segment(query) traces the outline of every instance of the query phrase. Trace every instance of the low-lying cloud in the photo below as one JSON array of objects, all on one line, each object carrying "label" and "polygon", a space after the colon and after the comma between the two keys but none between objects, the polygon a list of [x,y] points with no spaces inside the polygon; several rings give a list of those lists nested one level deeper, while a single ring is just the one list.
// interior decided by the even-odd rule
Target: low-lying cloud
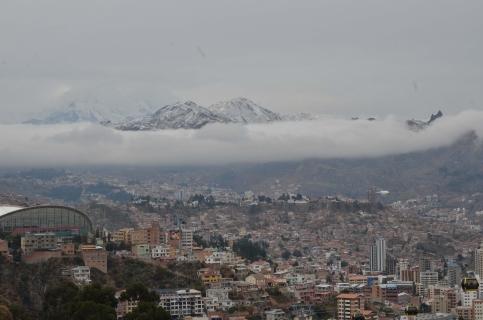
[{"label": "low-lying cloud", "polygon": [[338,158],[373,157],[417,151],[449,145],[473,129],[479,137],[483,137],[483,111],[466,111],[456,115],[444,117],[425,130],[419,132],[409,131],[404,122],[391,117],[381,120],[373,121],[359,120],[355,121],[337,118],[325,118],[313,121],[281,122],[267,124],[239,125],[211,125],[198,130],[169,130],[150,132],[124,132],[92,124],[61,125],[49,126],[21,125],[0,125],[0,166],[27,166],[31,167],[91,165],[210,165],[236,163],[249,163],[299,160],[309,158]]}]

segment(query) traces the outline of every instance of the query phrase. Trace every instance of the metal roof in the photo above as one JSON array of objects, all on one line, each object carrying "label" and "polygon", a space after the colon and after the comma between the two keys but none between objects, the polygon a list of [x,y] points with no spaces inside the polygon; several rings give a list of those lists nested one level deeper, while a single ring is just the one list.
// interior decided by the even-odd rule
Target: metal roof
[{"label": "metal roof", "polygon": [[13,206],[6,206],[0,205],[0,216],[2,216],[9,213],[22,209],[24,209],[23,207]]}]

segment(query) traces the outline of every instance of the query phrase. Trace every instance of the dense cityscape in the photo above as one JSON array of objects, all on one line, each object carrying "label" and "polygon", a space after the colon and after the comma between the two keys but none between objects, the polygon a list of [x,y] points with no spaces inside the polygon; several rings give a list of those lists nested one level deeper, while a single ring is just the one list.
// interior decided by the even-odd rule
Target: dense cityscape
[{"label": "dense cityscape", "polygon": [[[70,281],[80,288],[98,285],[111,287],[116,304],[112,311],[118,319],[125,318],[142,302],[138,295],[125,295],[139,286],[154,293],[156,303],[173,318],[212,319],[352,319],[356,314],[368,319],[410,318],[475,320],[481,311],[480,288],[469,289],[462,285],[463,280],[480,282],[483,272],[483,248],[481,242],[481,212],[475,208],[482,195],[460,196],[425,195],[404,201],[386,202],[388,192],[369,187],[366,198],[354,199],[335,195],[313,198],[303,194],[275,190],[265,195],[247,191],[240,193],[226,189],[212,189],[207,186],[189,188],[164,184],[156,186],[151,179],[133,185],[114,178],[75,178],[72,173],[63,173],[67,176],[38,179],[27,178],[21,173],[3,179],[33,179],[43,187],[77,181],[83,190],[73,203],[71,194],[58,196],[66,199],[42,197],[34,200],[19,194],[3,194],[0,208],[2,279],[9,276],[8,269],[24,264],[49,269],[50,277],[47,292]],[[31,283],[25,288],[15,288],[2,281],[2,290],[9,293],[8,298],[24,312],[34,314],[44,307],[37,300],[43,293]],[[36,174],[58,174],[54,171],[39,170]],[[168,278],[160,277],[163,272]]]}]

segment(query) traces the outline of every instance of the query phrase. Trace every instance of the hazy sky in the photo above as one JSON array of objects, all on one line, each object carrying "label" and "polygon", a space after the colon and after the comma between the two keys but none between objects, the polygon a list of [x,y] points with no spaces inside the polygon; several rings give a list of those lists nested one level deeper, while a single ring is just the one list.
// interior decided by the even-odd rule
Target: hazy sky
[{"label": "hazy sky", "polygon": [[123,1],[119,0],[87,1],[0,1],[0,116],[5,119],[21,117],[72,99],[122,96],[129,100],[147,100],[161,104],[187,99],[206,105],[228,98],[245,96],[280,113],[304,111],[348,116],[357,115],[393,115],[423,117],[439,108],[451,114],[468,109],[483,109],[483,0],[386,1],[321,1],[246,0],[240,1]]}]

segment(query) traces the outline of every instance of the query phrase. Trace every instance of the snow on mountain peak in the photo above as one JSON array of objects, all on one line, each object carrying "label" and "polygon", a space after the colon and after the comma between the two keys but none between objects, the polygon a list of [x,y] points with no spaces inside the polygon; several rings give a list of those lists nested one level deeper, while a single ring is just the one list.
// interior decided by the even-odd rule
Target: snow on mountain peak
[{"label": "snow on mountain peak", "polygon": [[225,117],[231,120],[229,122],[240,123],[262,123],[281,120],[280,115],[258,105],[254,102],[246,98],[241,97],[230,100],[219,102],[209,107],[208,109]]},{"label": "snow on mountain peak", "polygon": [[57,124],[66,123],[89,122],[96,123],[125,121],[127,119],[137,118],[138,117],[154,111],[154,107],[147,101],[141,101],[137,102],[132,105],[123,107],[118,106],[114,106],[104,103],[97,99],[80,99],[71,101],[58,108],[48,113],[45,113],[33,119],[28,120],[23,123],[36,124]]},{"label": "snow on mountain peak", "polygon": [[192,101],[187,101],[164,106],[152,114],[141,119],[138,119],[121,124],[115,127],[121,130],[145,130],[168,129],[198,129],[210,123],[226,123],[230,121],[223,116],[213,112],[206,108],[199,105]]}]

